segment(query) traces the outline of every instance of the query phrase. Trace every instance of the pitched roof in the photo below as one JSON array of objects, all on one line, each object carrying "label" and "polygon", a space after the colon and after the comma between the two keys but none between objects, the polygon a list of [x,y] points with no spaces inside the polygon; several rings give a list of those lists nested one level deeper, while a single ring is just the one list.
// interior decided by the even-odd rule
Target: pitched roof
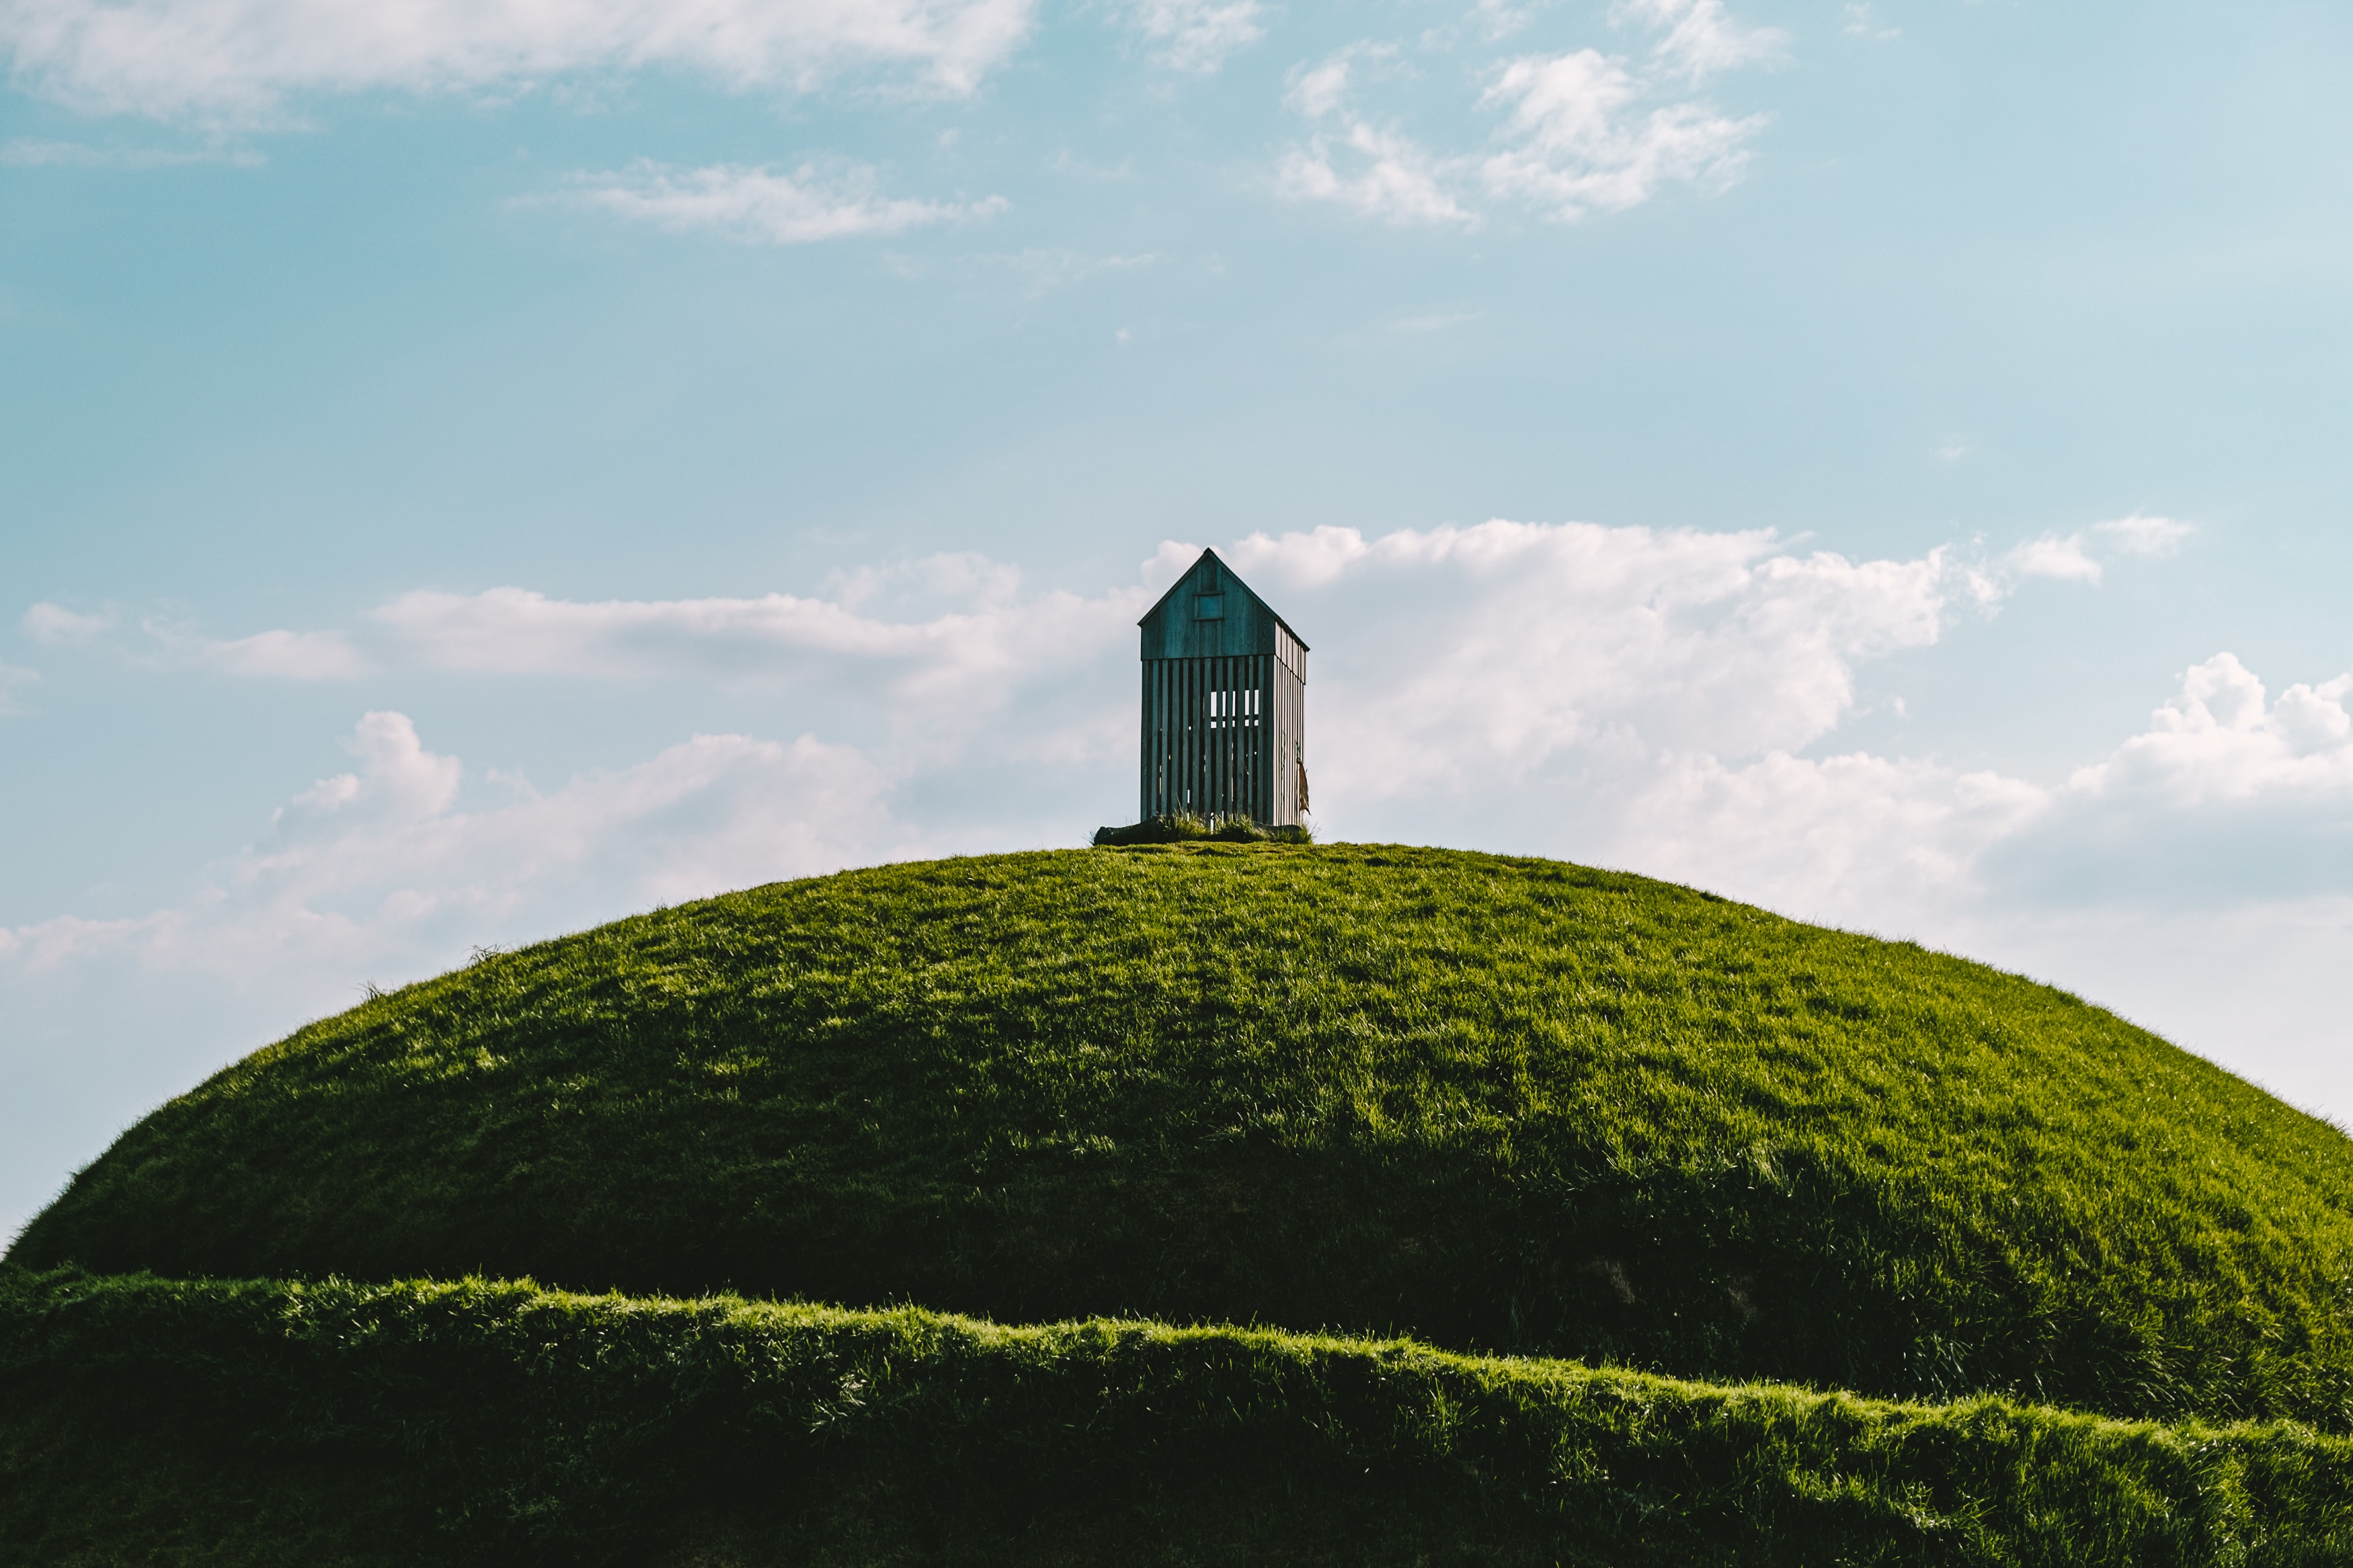
[{"label": "pitched roof", "polygon": [[1142,630],[1142,657],[1146,659],[1276,653],[1276,627],[1303,652],[1309,647],[1290,625],[1257,595],[1211,550],[1206,549],[1137,624]]}]

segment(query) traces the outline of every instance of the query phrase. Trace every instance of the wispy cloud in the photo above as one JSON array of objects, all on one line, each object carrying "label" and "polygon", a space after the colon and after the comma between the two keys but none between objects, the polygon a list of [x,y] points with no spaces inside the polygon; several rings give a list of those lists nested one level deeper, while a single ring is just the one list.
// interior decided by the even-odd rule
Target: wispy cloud
[{"label": "wispy cloud", "polygon": [[470,0],[464,4],[384,4],[372,0],[14,0],[0,10],[0,47],[11,54],[17,84],[85,110],[252,126],[285,121],[289,100],[302,95],[387,89],[429,92],[510,88],[571,74],[667,67],[698,70],[730,86],[805,89],[849,71],[893,71],[939,93],[967,93],[1029,34],[1035,0]]},{"label": "wispy cloud", "polygon": [[1644,87],[1615,62],[1588,48],[1554,58],[1533,57],[1510,62],[1482,100],[1510,110],[1504,147],[1481,163],[1482,182],[1496,195],[1523,198],[1557,219],[1573,220],[1597,211],[1620,211],[1645,203],[1669,184],[1685,184],[1711,193],[1736,184],[1749,159],[1746,144],[1766,124],[1765,117],[1730,118],[1702,103],[1683,102],[1640,110]]},{"label": "wispy cloud", "polygon": [[188,661],[234,674],[307,681],[346,679],[366,673],[371,663],[342,633],[272,630],[240,638],[223,640],[174,638]]},{"label": "wispy cloud", "polygon": [[1620,0],[1613,8],[1613,19],[1650,26],[1663,33],[1652,49],[1653,59],[1665,73],[1695,84],[1728,70],[1755,66],[1778,64],[1786,58],[1789,37],[1779,28],[1740,25],[1730,16],[1722,0]]},{"label": "wispy cloud", "polygon": [[1402,225],[1476,226],[1480,218],[1450,190],[1461,169],[1461,161],[1439,158],[1398,130],[1352,116],[1333,132],[1317,131],[1307,143],[1286,153],[1276,174],[1276,190],[1290,199],[1333,204],[1359,216]]},{"label": "wispy cloud", "polygon": [[[343,679],[366,672],[371,663],[343,633],[271,630],[232,639],[215,638],[165,616],[147,616],[138,624],[139,639],[125,650],[134,661],[160,668],[212,669],[230,674],[310,680]],[[84,614],[45,601],[29,607],[20,621],[23,631],[34,641],[55,647],[86,647],[114,641],[122,628],[121,616],[111,608]]]},{"label": "wispy cloud", "polygon": [[[343,628],[274,629],[227,638],[157,616],[131,626],[43,605],[50,645],[107,651],[136,667],[259,679],[312,682],[429,670],[498,677],[638,682],[681,679],[785,691],[864,734],[899,724],[922,746],[956,746],[1014,703],[1063,700],[1039,695],[1074,658],[1085,659],[1116,647],[1144,606],[1140,587],[1088,596],[1027,590],[1018,571],[974,555],[950,553],[844,574],[819,594],[655,600],[572,601],[514,586],[464,593],[423,589],[398,595]],[[1071,756],[1097,746],[1092,717],[1065,714],[1049,726],[1026,728],[1024,743]]]},{"label": "wispy cloud", "polygon": [[1359,41],[1336,51],[1316,64],[1297,66],[1288,74],[1285,106],[1315,126],[1308,142],[1287,152],[1275,173],[1275,190],[1289,199],[1336,205],[1357,215],[1400,225],[1476,226],[1478,218],[1450,188],[1460,183],[1461,161],[1434,155],[1393,125],[1377,124],[1352,107],[1357,76],[1366,67],[1380,68],[1398,53],[1394,47]]},{"label": "wispy cloud", "polygon": [[2192,524],[2174,519],[2135,513],[2124,518],[2094,525],[2089,532],[2120,552],[2150,559],[2170,557],[2194,531]]},{"label": "wispy cloud", "polygon": [[2001,556],[2000,565],[2014,575],[2077,581],[2096,584],[2103,579],[2105,557],[2120,554],[2155,560],[2171,555],[2193,531],[2190,524],[2173,519],[2136,514],[2063,535],[2049,534],[2020,543]]},{"label": "wispy cloud", "polygon": [[119,625],[119,616],[111,608],[90,612],[77,612],[53,603],[40,602],[28,608],[19,621],[23,630],[32,640],[51,646],[78,646],[90,644],[111,632]]},{"label": "wispy cloud", "polygon": [[1155,60],[1173,70],[1198,73],[1216,72],[1229,56],[1263,37],[1262,9],[1256,0],[1131,0],[1124,12],[1132,27],[1149,44]]},{"label": "wispy cloud", "polygon": [[1590,47],[1502,60],[1493,65],[1478,106],[1503,115],[1484,153],[1451,153],[1432,150],[1401,126],[1357,106],[1368,70],[1394,58],[1396,47],[1360,42],[1292,71],[1285,104],[1314,127],[1306,142],[1286,152],[1276,173],[1275,189],[1291,199],[1334,204],[1362,216],[1402,225],[1478,226],[1483,202],[1510,202],[1563,222],[1639,205],[1675,184],[1715,194],[1739,181],[1767,116],[1726,114],[1706,102],[1661,93],[1660,79],[1694,82],[1733,68],[1777,59],[1784,40],[1776,30],[1736,26],[1718,0],[1625,0],[1616,16],[1664,29],[1651,54],[1655,76],[1641,75],[1627,60]]},{"label": "wispy cloud", "polygon": [[674,232],[706,231],[756,244],[789,246],[869,236],[887,236],[939,224],[986,218],[1007,210],[1005,198],[993,196],[973,202],[940,202],[881,195],[874,169],[865,164],[805,163],[787,174],[753,166],[718,165],[681,170],[647,162],[617,173],[577,174],[567,198],[574,203]]}]

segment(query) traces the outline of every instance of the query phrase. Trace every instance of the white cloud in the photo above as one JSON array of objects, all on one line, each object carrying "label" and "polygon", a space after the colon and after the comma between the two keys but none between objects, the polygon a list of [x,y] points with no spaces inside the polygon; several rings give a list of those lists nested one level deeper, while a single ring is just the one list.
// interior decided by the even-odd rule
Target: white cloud
[{"label": "white cloud", "polygon": [[1619,59],[1589,48],[1503,62],[1478,103],[1505,115],[1484,155],[1441,154],[1424,147],[1394,123],[1381,122],[1354,107],[1360,67],[1394,52],[1360,42],[1291,74],[1284,102],[1316,126],[1306,143],[1289,150],[1279,166],[1275,189],[1291,199],[1333,203],[1360,215],[1401,224],[1478,226],[1477,196],[1523,204],[1565,222],[1641,205],[1675,184],[1715,194],[1737,182],[1749,161],[1747,144],[1766,123],[1765,116],[1731,117],[1699,100],[1658,102],[1654,86]]},{"label": "white cloud", "polygon": [[1510,110],[1504,147],[1482,162],[1480,178],[1491,193],[1526,200],[1559,219],[1573,220],[1594,211],[1619,211],[1641,204],[1668,184],[1689,184],[1705,192],[1720,192],[1738,181],[1749,160],[1746,143],[1767,123],[1764,116],[1732,118],[1699,102],[1673,103],[1633,113],[1645,88],[1616,62],[1588,48],[1553,58],[1529,57],[1509,63],[1482,101]]},{"label": "white cloud", "polygon": [[2268,702],[2263,683],[2227,651],[2187,670],[2179,695],[2154,712],[2148,731],[2128,742],[2107,762],[2080,771],[2070,781],[2069,791],[2089,798],[2112,798],[2128,793],[2148,794],[2172,805],[2195,806],[2215,801],[2242,802],[2270,795],[2353,800],[2353,724],[2344,705],[2353,676],[2288,687],[2275,704]]},{"label": "white cloud", "polygon": [[119,623],[119,616],[111,609],[94,613],[77,613],[50,602],[34,604],[19,621],[23,631],[35,641],[52,646],[74,646],[90,644],[111,631]]},{"label": "white cloud", "polygon": [[345,679],[366,672],[368,661],[339,633],[299,633],[272,629],[242,638],[227,640],[194,640],[186,645],[190,659],[230,673],[305,680]]},{"label": "white cloud", "polygon": [[[214,669],[224,673],[306,680],[343,679],[364,674],[370,667],[366,658],[343,633],[270,630],[235,639],[213,638],[163,617],[148,617],[138,625],[146,643],[132,658],[155,668]],[[34,605],[23,617],[23,629],[35,640],[52,647],[90,647],[112,641],[122,622],[112,609],[94,614],[79,614],[47,602]]]},{"label": "white cloud", "polygon": [[2002,560],[2008,570],[2019,575],[2098,584],[2103,576],[2103,565],[2087,552],[2081,534],[2062,537],[2048,536],[2021,543],[2006,553]]},{"label": "white cloud", "polygon": [[435,756],[425,752],[409,718],[397,712],[377,711],[364,714],[343,748],[364,761],[364,773],[345,773],[323,780],[296,796],[276,819],[281,831],[328,822],[375,817],[397,820],[434,816],[446,810],[456,798],[463,773],[458,759]]},{"label": "white cloud", "polygon": [[[340,635],[271,631],[227,641],[206,638],[163,619],[150,618],[140,625],[153,651],[145,656],[150,662],[178,667],[206,666],[237,674],[273,675],[299,679],[340,679],[361,673],[364,662]],[[94,613],[79,613],[45,601],[32,605],[21,618],[21,629],[33,640],[51,647],[87,647],[110,640],[121,625],[121,616],[111,607]]]},{"label": "white cloud", "polygon": [[[1728,534],[1496,521],[1472,527],[1400,531],[1372,541],[1342,528],[1238,542],[1229,557],[1242,574],[1305,598],[1301,616],[1384,626],[1378,647],[1353,649],[1346,674],[1319,681],[1323,755],[1333,798],[1404,798],[1525,782],[1564,755],[1588,749],[1617,756],[1702,751],[1736,758],[1803,747],[1828,733],[1854,704],[1854,665],[1893,650],[1933,644],[1950,608],[1967,597],[1967,581],[1940,551],[1910,562],[1852,562],[1832,553],[1785,554],[1768,530]],[[1156,563],[1165,574],[1186,547],[1171,547]]]},{"label": "white cloud", "polygon": [[2173,554],[2193,530],[2190,524],[2169,519],[2135,514],[2064,535],[2047,535],[2016,545],[2000,559],[2000,568],[2014,575],[2100,584],[2105,572],[2101,552],[2158,560]]},{"label": "white cloud", "polygon": [[1359,65],[1382,63],[1395,55],[1394,47],[1361,42],[1343,47],[1314,66],[1297,66],[1289,73],[1284,102],[1293,112],[1317,124],[1307,143],[1289,150],[1276,170],[1275,190],[1288,199],[1331,203],[1361,216],[1398,224],[1474,226],[1478,220],[1449,187],[1460,182],[1461,161],[1438,158],[1392,126],[1377,125],[1352,110],[1350,100]]},{"label": "white cloud", "polygon": [[428,93],[508,88],[571,74],[671,66],[703,73],[729,86],[807,89],[845,73],[881,69],[908,76],[934,91],[967,93],[1029,34],[1035,0],[11,0],[0,8],[0,37],[19,84],[83,110],[251,125],[283,121],[287,100],[302,94],[389,89]]},{"label": "white cloud", "polygon": [[1292,66],[1291,84],[1282,90],[1282,105],[1296,115],[1306,115],[1307,120],[1322,120],[1348,102],[1348,75],[1356,67],[1356,57],[1365,51],[1365,45],[1350,45],[1316,66]]},{"label": "white cloud", "polygon": [[1779,750],[1739,767],[1704,752],[1665,756],[1614,783],[1598,838],[1603,855],[1615,863],[1769,903],[1777,909],[1846,924],[1911,932],[1973,906],[1986,892],[1978,863],[1988,846],[2031,823],[2048,808],[2048,793],[2030,783],[1984,772],[1962,773],[1936,762],[1852,753],[1807,760]]},{"label": "white cloud", "polygon": [[1116,591],[1088,599],[1062,592],[1024,596],[1017,572],[969,555],[935,557],[891,569],[853,574],[839,580],[831,598],[773,594],[757,598],[576,602],[507,586],[467,595],[420,590],[397,596],[369,617],[388,655],[406,664],[476,673],[636,679],[686,673],[858,687],[899,704],[971,714],[993,710],[1013,697],[1018,681],[1042,669],[1093,656],[1117,639],[1145,605],[1140,590]]},{"label": "white cloud", "polygon": [[[2146,728],[2063,780],[2021,779],[1940,759],[1823,751],[1858,705],[1861,674],[1874,659],[1934,645],[1956,621],[1998,605],[2015,572],[1985,574],[1942,550],[1909,560],[1861,561],[1788,550],[1771,532],[1707,533],[1496,521],[1367,538],[1339,528],[1239,541],[1226,555],[1316,644],[1321,627],[1380,627],[1380,637],[1346,642],[1344,660],[1311,655],[1316,794],[1338,832],[1534,847],[1692,881],[1805,916],[1916,934],[1980,934],[2006,918],[2124,900],[2139,907],[2160,887],[2176,903],[2353,895],[2353,677],[2293,686],[2274,699],[2228,654],[2194,667]],[[1169,545],[1152,566],[1155,581],[1182,567],[1194,547]],[[2100,544],[2177,531],[2084,529]]]},{"label": "white cloud", "polygon": [[137,917],[107,921],[64,917],[0,932],[0,963],[20,977],[85,962],[126,958],[146,972],[200,972],[283,984],[322,963],[343,973],[378,965],[413,972],[496,934],[550,934],[631,907],[838,867],[892,848],[886,777],[856,750],[804,738],[787,744],[733,735],[698,735],[625,770],[580,775],[549,795],[520,790],[505,803],[459,810],[461,763],[427,750],[405,714],[370,712],[345,742],[362,765],[296,795],[261,840],[220,864],[188,900]]},{"label": "white cloud", "polygon": [[[421,589],[396,595],[345,629],[274,629],[227,639],[153,617],[139,624],[140,637],[114,649],[135,667],[316,682],[427,669],[494,676],[643,681],[685,679],[791,690],[832,716],[906,723],[944,743],[1018,702],[1039,701],[1038,683],[1116,647],[1147,603],[1140,587],[1092,595],[1027,592],[1018,570],[974,554],[944,554],[840,574],[821,595],[571,602],[515,586],[463,594]],[[113,640],[114,616],[82,616],[45,605],[26,618],[47,642],[99,647]]]},{"label": "white cloud", "polygon": [[1126,11],[1131,26],[1154,47],[1155,58],[1175,70],[1206,73],[1217,71],[1229,55],[1263,37],[1262,9],[1256,0],[1133,0]]},{"label": "white cloud", "polygon": [[1720,73],[1747,66],[1776,64],[1786,58],[1788,37],[1781,29],[1744,26],[1732,19],[1721,0],[1617,0],[1612,19],[1639,23],[1663,30],[1665,36],[1654,46],[1653,58],[1667,73],[1695,83]]},{"label": "white cloud", "polygon": [[1291,150],[1277,169],[1277,192],[1291,199],[1332,203],[1360,216],[1399,224],[1475,226],[1477,218],[1446,188],[1456,166],[1437,158],[1396,130],[1351,118],[1335,135],[1318,132],[1305,146]]},{"label": "white cloud", "polygon": [[1289,74],[1284,100],[1287,108],[1313,121],[1332,116],[1345,107],[1348,100],[1356,64],[1360,58],[1377,58],[1394,53],[1394,49],[1358,42],[1339,50],[1313,67],[1297,66]]},{"label": "white cloud", "polygon": [[2192,525],[2177,520],[2137,514],[2094,525],[2090,532],[2121,552],[2147,558],[2164,558],[2173,554],[2194,530]]},{"label": "white cloud", "polygon": [[572,201],[673,232],[705,230],[755,243],[785,246],[874,235],[891,235],[930,225],[988,217],[1007,209],[1001,196],[965,203],[942,203],[880,195],[875,172],[867,165],[804,163],[788,175],[762,167],[719,165],[683,170],[642,162],[622,172],[575,175]]}]

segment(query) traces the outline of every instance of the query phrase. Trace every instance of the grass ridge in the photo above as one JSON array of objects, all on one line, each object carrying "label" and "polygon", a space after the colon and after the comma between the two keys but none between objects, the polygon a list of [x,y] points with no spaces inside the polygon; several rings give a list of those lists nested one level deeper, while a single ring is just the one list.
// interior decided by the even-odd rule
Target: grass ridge
[{"label": "grass ridge", "polygon": [[[910,1307],[882,1310],[723,1299],[650,1300],[549,1291],[526,1282],[219,1281],[0,1272],[0,1402],[22,1424],[48,1416],[159,1423],[299,1476],[319,1463],[386,1479],[392,1518],[428,1521],[442,1552],[584,1562],[639,1557],[692,1507],[753,1496],[785,1508],[879,1478],[1011,1536],[1079,1496],[1098,1511],[1214,1488],[1272,1467],[1307,1493],[1388,1492],[1520,1542],[1570,1539],[1615,1561],[1683,1561],[1730,1552],[1743,1563],[2322,1563],[2353,1552],[2353,1442],[2292,1423],[2168,1426],[1978,1398],[1940,1406],[1768,1385],[1712,1386],[1644,1373],[1275,1330],[1103,1321],[1008,1327]],[[0,1511],[0,1543],[36,1542],[43,1526],[20,1494]]]}]

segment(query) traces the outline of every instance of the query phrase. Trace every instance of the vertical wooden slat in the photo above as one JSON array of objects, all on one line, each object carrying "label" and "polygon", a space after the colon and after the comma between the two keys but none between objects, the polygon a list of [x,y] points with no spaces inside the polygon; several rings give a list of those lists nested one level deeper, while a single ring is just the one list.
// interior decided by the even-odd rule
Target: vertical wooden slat
[{"label": "vertical wooden slat", "polygon": [[1204,816],[1237,816],[1270,825],[1293,825],[1300,819],[1296,784],[1303,727],[1303,680],[1296,669],[1300,653],[1294,639],[1277,627],[1271,652],[1144,659],[1139,682],[1138,817],[1187,810]]},{"label": "vertical wooden slat", "polygon": [[1178,788],[1172,801],[1172,811],[1189,807],[1191,748],[1192,742],[1189,697],[1192,663],[1188,660],[1176,667],[1176,689],[1174,694],[1174,712],[1178,747],[1176,768]]},{"label": "vertical wooden slat", "polygon": [[[1235,733],[1229,720],[1221,725],[1217,753],[1217,791],[1220,814],[1231,810],[1231,764]],[[1231,685],[1230,658],[1220,657],[1216,667],[1217,682],[1222,689],[1218,699],[1221,708],[1228,703]]]},{"label": "vertical wooden slat", "polygon": [[[1209,754],[1209,767],[1212,771],[1212,793],[1217,795],[1217,809],[1223,812],[1226,807],[1226,763],[1233,747],[1233,732],[1229,728],[1217,731],[1217,746]],[[1209,683],[1214,687],[1223,687],[1226,682],[1226,660],[1220,658],[1209,668]],[[1224,703],[1224,693],[1219,693],[1214,700]]]}]

